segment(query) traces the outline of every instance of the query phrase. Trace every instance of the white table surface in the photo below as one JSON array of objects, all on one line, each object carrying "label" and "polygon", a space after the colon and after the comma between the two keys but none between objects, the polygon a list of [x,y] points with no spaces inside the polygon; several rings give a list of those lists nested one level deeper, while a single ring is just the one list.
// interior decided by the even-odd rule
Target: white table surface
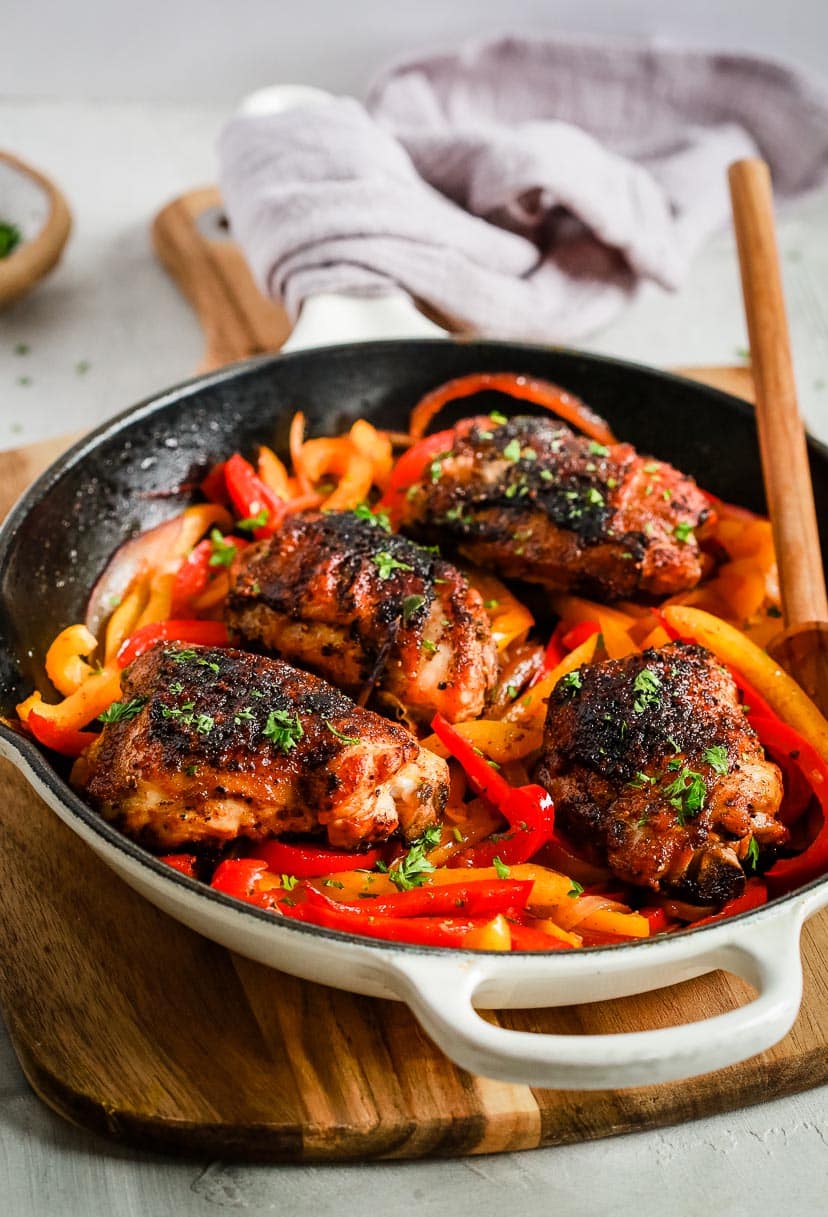
[{"label": "white table surface", "polygon": [[[598,1216],[741,1217],[748,1211],[808,1217],[824,1214],[828,1180],[828,1088],[671,1129],[574,1146],[453,1162],[273,1167],[164,1159],[130,1152],[68,1127],[33,1096],[0,1029],[0,1213],[9,1217],[168,1217],[205,1217],[223,1209],[259,1214],[323,1217],[378,1207],[383,1215],[502,1214],[517,1206],[523,1217]],[[150,252],[148,220],[171,196],[214,179],[213,141],[226,111],[208,106],[27,102],[0,102],[0,138],[4,147],[43,169],[63,187],[75,215],[75,229],[61,266],[36,292],[0,316],[0,448],[95,424],[194,370],[201,355],[202,339],[192,314]],[[681,292],[670,297],[654,289],[587,345],[595,350],[658,364],[737,363],[746,344],[732,238],[724,233],[710,243]],[[781,219],[781,242],[803,409],[812,431],[828,441],[828,193],[795,204]]]}]

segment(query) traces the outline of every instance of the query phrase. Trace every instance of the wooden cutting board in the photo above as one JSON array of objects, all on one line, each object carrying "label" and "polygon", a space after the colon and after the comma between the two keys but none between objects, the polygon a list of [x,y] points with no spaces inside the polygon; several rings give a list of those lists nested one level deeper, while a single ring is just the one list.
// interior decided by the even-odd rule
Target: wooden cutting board
[{"label": "wooden cutting board", "polygon": [[[312,1160],[486,1153],[589,1139],[686,1120],[801,1090],[828,1081],[828,911],[810,922],[803,939],[806,978],[804,1006],[793,1032],[770,1052],[716,1074],[660,1087],[601,1092],[551,1092],[477,1078],[458,1070],[431,1044],[405,1007],[305,983],[240,958],[169,919],[127,888],[35,796],[10,765],[0,761],[0,1003],[24,1072],[38,1095],[70,1121],[133,1146],[231,1158]],[[243,262],[220,226],[215,191],[199,191],[178,200],[161,214],[154,229],[157,248],[200,314],[208,340],[206,364],[273,348],[288,333],[286,318],[258,295]],[[745,984],[729,976],[717,974],[657,993],[603,1004],[490,1015],[505,1026],[541,1032],[596,1033],[662,1026],[730,1009],[750,996]],[[0,513],[64,444],[52,441],[0,456]],[[745,390],[745,369],[705,369],[699,376],[736,391]]]}]

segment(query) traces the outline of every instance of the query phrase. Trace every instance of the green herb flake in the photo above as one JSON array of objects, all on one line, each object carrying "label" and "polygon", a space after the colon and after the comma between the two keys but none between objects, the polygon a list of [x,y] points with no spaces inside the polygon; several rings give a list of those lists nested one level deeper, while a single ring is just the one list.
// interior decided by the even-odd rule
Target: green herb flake
[{"label": "green herb flake", "polygon": [[432,655],[436,653],[438,649],[437,645],[431,639],[422,639],[421,648],[426,654]]},{"label": "green herb flake", "polygon": [[488,610],[492,610],[499,607],[500,601],[497,599],[491,599],[484,601],[484,608]]},{"label": "green herb flake", "polygon": [[222,533],[218,528],[212,528],[209,537],[211,550],[208,564],[212,567],[222,566],[229,567],[232,563],[236,554],[236,548],[232,543],[226,542]]},{"label": "green herb flake", "polygon": [[459,827],[454,826],[452,830],[452,834],[456,842],[462,843],[464,839],[461,831]]},{"label": "green herb flake", "polygon": [[758,866],[760,852],[758,843],[755,836],[752,836],[748,846],[745,858],[745,863],[751,870],[755,872]]},{"label": "green herb flake", "polygon": [[14,350],[14,354],[18,356],[24,356],[30,353],[30,347],[27,343],[20,342],[15,345]]},{"label": "green herb flake", "polygon": [[425,602],[425,596],[415,594],[407,596],[403,601],[402,608],[402,618],[404,627],[408,627],[413,619]]},{"label": "green herb flake", "polygon": [[516,462],[520,459],[521,453],[521,446],[518,439],[514,438],[506,445],[502,452],[503,458],[511,462]]},{"label": "green herb flake", "polygon": [[329,720],[323,720],[326,728],[334,737],[342,743],[349,746],[358,744],[360,741],[359,737],[354,736],[350,736],[341,732],[336,728],[332,724]]},{"label": "green herb flake", "polygon": [[673,535],[679,543],[686,543],[693,533],[693,525],[689,522],[685,521],[681,521],[673,528]]},{"label": "green herb flake", "polygon": [[489,415],[490,420],[498,425],[505,425],[508,420],[502,413],[493,410]]},{"label": "green herb flake", "polygon": [[596,441],[591,441],[589,444],[588,450],[591,455],[605,457],[609,455],[610,451],[609,447],[602,444]]},{"label": "green herb flake", "polygon": [[648,785],[653,784],[655,780],[653,777],[642,771],[638,771],[633,778],[628,784],[632,789],[643,789]]},{"label": "green herb flake", "polygon": [[274,745],[286,753],[292,750],[303,736],[304,732],[298,714],[292,714],[285,710],[273,710],[269,715],[263,733],[264,737],[270,740]]},{"label": "green herb flake", "polygon": [[715,745],[706,749],[703,755],[704,760],[714,771],[717,775],[722,776],[726,775],[729,770],[729,761],[726,747],[722,745]]},{"label": "green herb flake", "polygon": [[391,525],[390,518],[387,512],[383,510],[374,511],[367,502],[363,502],[353,509],[353,514],[358,518],[366,521],[386,532],[391,533]]},{"label": "green herb flake", "polygon": [[633,684],[633,692],[638,695],[633,704],[634,712],[641,715],[646,709],[659,705],[659,691],[661,687],[661,679],[652,669],[645,667],[637,675]]},{"label": "green herb flake", "polygon": [[267,524],[270,517],[270,513],[267,507],[262,507],[259,512],[252,516],[247,517],[237,521],[236,527],[241,530],[253,532]]},{"label": "green herb flake", "polygon": [[580,669],[576,669],[564,675],[558,682],[558,686],[566,693],[573,693],[582,688],[582,679]]},{"label": "green herb flake", "polygon": [[377,568],[380,579],[387,580],[395,570],[408,571],[414,570],[412,565],[396,560],[390,552],[386,551],[379,551],[373,557],[373,561]]},{"label": "green herb flake", "polygon": [[75,371],[77,375],[85,375],[90,369],[91,365],[89,361],[84,359],[85,360],[79,360],[75,365]]},{"label": "green herb flake", "polygon": [[498,855],[492,858],[492,864],[496,872],[498,878],[502,880],[509,878],[511,873],[509,866],[504,863]]},{"label": "green herb flake", "polygon": [[107,724],[130,721],[140,713],[146,703],[147,698],[139,697],[125,702],[119,701],[114,702],[98,716],[98,721]]},{"label": "green herb flake", "polygon": [[576,899],[583,894],[584,888],[577,880],[571,880],[572,885],[567,893],[568,898]]},{"label": "green herb flake", "polygon": [[11,254],[16,247],[22,242],[22,234],[19,228],[14,224],[10,222],[0,220],[0,258],[4,258]]},{"label": "green herb flake", "polygon": [[24,375],[17,378],[17,384],[21,386],[28,386],[32,384],[32,379],[29,375]]},{"label": "green herb flake", "polygon": [[586,502],[593,506],[604,506],[604,498],[601,492],[596,487],[591,487],[587,490],[586,497]]},{"label": "green herb flake", "polygon": [[199,766],[196,764],[192,764],[187,766],[185,770],[185,775],[192,777],[198,775],[199,771]]},{"label": "green herb flake", "polygon": [[284,890],[290,892],[296,887],[298,880],[297,875],[281,874],[280,877],[281,885]]},{"label": "green herb flake", "polygon": [[707,790],[703,775],[690,769],[686,765],[681,767],[675,779],[663,788],[663,792],[671,806],[678,812],[678,822],[683,827],[688,819],[692,818],[702,810],[706,798]]},{"label": "green herb flake", "polygon": [[434,865],[426,856],[426,843],[421,839],[413,844],[407,853],[392,867],[388,871],[388,877],[399,891],[407,891],[423,885],[429,875],[436,869]]}]

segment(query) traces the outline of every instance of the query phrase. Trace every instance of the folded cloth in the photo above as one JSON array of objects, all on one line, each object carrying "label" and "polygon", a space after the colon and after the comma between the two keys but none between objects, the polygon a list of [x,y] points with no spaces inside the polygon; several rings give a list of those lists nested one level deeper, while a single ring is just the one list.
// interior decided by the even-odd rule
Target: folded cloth
[{"label": "folded cloth", "polygon": [[542,341],[572,341],[608,321],[647,279],[672,289],[679,285],[696,250],[728,217],[726,167],[732,160],[758,152],[769,161],[778,193],[791,197],[828,179],[828,96],[803,73],[770,61],[738,55],[510,37],[395,62],[371,87],[366,107],[347,97],[266,116],[236,116],[219,138],[220,184],[232,227],[265,291],[282,299],[294,318],[308,295],[324,292],[376,295],[403,289],[463,330]]}]

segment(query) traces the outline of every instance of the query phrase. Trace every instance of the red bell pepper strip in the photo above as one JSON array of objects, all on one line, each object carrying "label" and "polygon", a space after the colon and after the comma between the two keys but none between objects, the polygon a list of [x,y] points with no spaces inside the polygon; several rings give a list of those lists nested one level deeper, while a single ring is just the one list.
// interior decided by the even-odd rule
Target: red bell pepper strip
[{"label": "red bell pepper strip", "polygon": [[564,630],[563,623],[559,622],[552,633],[545,649],[542,664],[530,683],[530,687],[535,685],[558,666],[566,656],[567,652],[563,644],[562,637]]},{"label": "red bell pepper strip", "polygon": [[77,757],[98,738],[97,733],[65,728],[54,723],[47,717],[39,715],[33,710],[29,713],[27,724],[36,740],[44,746],[64,756]]},{"label": "red bell pepper strip", "polygon": [[230,645],[230,637],[226,626],[223,622],[195,619],[171,619],[163,622],[150,623],[139,628],[123,642],[117,654],[116,661],[120,668],[125,668],[141,655],[160,642],[178,642],[221,647]]},{"label": "red bell pepper strip", "polygon": [[298,845],[275,840],[257,844],[251,856],[266,863],[270,871],[277,874],[286,874],[300,878],[320,877],[338,872],[360,869],[371,870],[382,855],[382,850],[374,849],[361,853],[341,852],[314,845]]},{"label": "red bell pepper strip", "polygon": [[293,905],[283,902],[279,909],[286,917],[334,930],[366,937],[431,946],[462,947],[465,937],[473,930],[486,924],[488,919],[480,918],[419,917],[409,918],[377,918],[365,917],[343,906],[333,908],[306,902]]},{"label": "red bell pepper strip", "polygon": [[470,783],[477,793],[488,800],[507,820],[511,831],[496,841],[490,840],[463,852],[451,861],[455,865],[488,866],[497,857],[506,865],[514,865],[527,861],[551,838],[554,828],[554,803],[544,787],[533,784],[514,788],[438,713],[432,722],[432,728],[449,752],[461,765]]},{"label": "red bell pepper strip", "polygon": [[260,891],[257,886],[263,877],[269,873],[267,864],[255,859],[227,859],[220,863],[213,876],[210,885],[214,889],[231,897],[266,908],[277,907],[279,898],[285,896],[281,888]]},{"label": "red bell pepper strip", "polygon": [[783,771],[784,799],[777,818],[787,826],[794,824],[808,807],[815,793],[814,785],[803,772],[796,760],[801,754],[802,740],[798,733],[773,714],[769,716],[750,714],[749,718],[765,750]]},{"label": "red bell pepper strip", "polygon": [[677,923],[668,917],[664,909],[660,907],[645,907],[638,910],[641,915],[647,919],[650,929],[650,936],[666,932]]},{"label": "red bell pepper strip", "polygon": [[262,524],[253,529],[254,538],[260,539],[273,535],[278,529],[285,514],[285,502],[261,480],[252,465],[236,452],[225,463],[225,481],[232,505],[242,522],[262,516]]},{"label": "red bell pepper strip", "polygon": [[522,951],[545,951],[568,950],[573,949],[571,944],[556,938],[535,927],[510,922],[511,941],[513,950]]},{"label": "red bell pepper strip", "polygon": [[533,886],[532,880],[475,880],[468,883],[424,886],[389,896],[362,899],[359,903],[344,903],[335,901],[318,889],[309,887],[307,891],[308,903],[352,912],[363,918],[441,916],[479,916],[488,920],[500,913],[519,912],[525,908]]},{"label": "red bell pepper strip", "polygon": [[766,885],[761,879],[749,879],[742,895],[727,902],[719,912],[705,917],[691,923],[687,928],[696,928],[700,926],[715,923],[765,904],[768,898],[768,890]]},{"label": "red bell pepper strip", "polygon": [[[215,560],[216,546],[211,538],[206,538],[197,544],[180,566],[176,574],[172,591],[171,617],[179,619],[185,617],[187,613],[192,611],[192,601],[202,594],[207,588],[212,574],[220,564]],[[231,535],[221,536],[221,545],[233,547],[237,552],[247,547],[249,542]]]},{"label": "red bell pepper strip", "polygon": [[185,854],[173,854],[159,857],[159,860],[172,868],[189,877],[195,878],[197,860],[195,855]]},{"label": "red bell pepper strip", "polygon": [[577,623],[562,636],[561,643],[566,652],[570,652],[574,650],[592,636],[601,633],[601,624],[593,619]]},{"label": "red bell pepper strip", "polygon": [[813,841],[799,855],[778,860],[764,876],[775,896],[807,883],[828,872],[828,765],[812,746],[792,728],[777,718],[769,719],[751,715],[751,721],[761,741],[767,740],[771,748],[784,753],[800,771],[819,803],[822,813],[822,825]]},{"label": "red bell pepper strip", "polygon": [[416,443],[402,454],[395,464],[387,487],[377,506],[377,510],[387,510],[393,524],[398,522],[400,508],[408,489],[423,478],[428,467],[438,455],[451,450],[457,437],[454,427],[433,434]]},{"label": "red bell pepper strip", "polygon": [[225,506],[229,505],[229,500],[225,475],[225,468],[226,462],[220,462],[213,467],[203,480],[200,487],[202,493],[207,500]]}]

